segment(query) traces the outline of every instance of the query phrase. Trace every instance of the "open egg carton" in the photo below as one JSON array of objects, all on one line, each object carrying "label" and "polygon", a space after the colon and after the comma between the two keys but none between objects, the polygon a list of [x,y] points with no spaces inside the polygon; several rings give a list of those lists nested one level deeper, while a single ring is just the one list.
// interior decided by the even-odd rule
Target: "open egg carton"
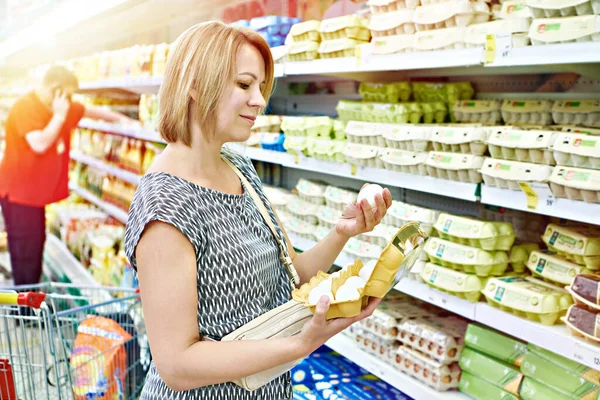
[{"label": "open egg carton", "polygon": [[548,125],[552,124],[552,108],[553,102],[548,100],[505,100],[502,105],[501,109],[502,117],[506,125],[518,123],[523,124],[537,124]]},{"label": "open egg carton", "polygon": [[464,101],[456,101],[452,110],[455,117],[458,122],[482,123],[489,124],[498,124],[502,122],[501,109],[501,102],[496,100],[468,100]]},{"label": "open egg carton", "polygon": [[342,213],[341,211],[327,206],[323,206],[318,208],[316,215],[320,226],[323,226],[329,229],[333,229],[341,217]]},{"label": "open egg carton", "polygon": [[555,123],[561,125],[581,125],[593,127],[600,127],[600,100],[573,100],[567,101],[561,100],[555,101],[552,107],[552,116]]},{"label": "open egg carton", "polygon": [[328,58],[355,57],[355,48],[357,45],[369,43],[365,41],[361,41],[347,38],[341,38],[343,39],[328,40],[321,42],[318,50],[320,58],[324,59]]},{"label": "open egg carton", "polygon": [[413,47],[414,39],[414,34],[404,35],[382,36],[372,39],[372,45],[371,50],[373,54],[382,55],[399,53],[410,52],[414,51]]},{"label": "open egg carton", "polygon": [[401,202],[394,200],[385,217],[384,218],[383,223],[392,226],[403,226],[411,222],[419,222],[421,228],[426,235],[431,235],[433,231],[433,227],[440,213],[439,211],[421,207]]},{"label": "open egg carton", "polygon": [[294,195],[290,192],[284,189],[273,187],[268,186],[264,185],[263,188],[264,193],[273,208],[278,211],[286,211],[286,206],[289,201]]},{"label": "open egg carton", "polygon": [[381,147],[352,143],[348,143],[345,151],[345,155],[348,163],[365,167],[382,168],[384,167],[383,162],[378,156]]},{"label": "open egg carton", "polygon": [[416,152],[426,152],[432,150],[433,148],[431,141],[431,133],[433,128],[429,126],[417,126],[409,124],[404,125],[393,125],[383,131],[382,135],[385,141],[386,147]]},{"label": "open egg carton", "polygon": [[258,115],[252,128],[252,132],[264,132],[279,133],[281,130],[281,117],[274,115]]},{"label": "open egg carton", "polygon": [[542,238],[550,250],[564,256],[568,259],[591,270],[600,270],[600,229],[597,227],[563,226],[555,224],[549,224]]},{"label": "open egg carton", "polygon": [[316,239],[315,234],[314,236],[315,227],[313,224],[309,223],[304,220],[299,219],[295,217],[293,217],[285,222],[285,229],[290,232],[298,236],[308,240],[315,241]]},{"label": "open egg carton", "polygon": [[582,16],[596,14],[600,14],[600,1],[596,0],[526,0],[525,3],[531,10],[535,18],[554,18],[563,17]]},{"label": "open egg carton", "polygon": [[532,23],[529,32],[529,37],[533,45],[538,45],[579,42],[600,41],[600,16],[594,15],[587,15],[583,16],[559,18],[535,19]]},{"label": "open egg carton", "polygon": [[483,157],[469,154],[438,152],[431,151],[427,159],[426,163],[428,174],[432,177],[470,183],[481,183],[483,179],[479,171],[484,161]]},{"label": "open egg carton", "polygon": [[503,160],[490,158],[486,158],[480,171],[487,186],[496,187],[504,189],[521,190],[520,182],[526,182],[547,183],[553,171],[554,167],[544,165]]},{"label": "open egg carton", "polygon": [[319,182],[312,181],[307,179],[300,178],[296,185],[296,189],[298,193],[300,198],[305,201],[318,205],[325,205],[325,199],[324,195],[327,185]]},{"label": "open egg carton", "polygon": [[567,286],[571,285],[576,276],[580,274],[590,274],[592,271],[569,260],[565,257],[549,251],[533,251],[527,263],[527,268],[531,271],[534,276],[559,286]]},{"label": "open egg carton", "polygon": [[487,151],[487,146],[486,142],[489,132],[485,128],[471,127],[462,127],[458,126],[436,127],[432,130],[431,139],[434,151],[462,153],[465,154],[472,154],[478,156],[484,155]]},{"label": "open egg carton", "polygon": [[457,216],[441,212],[434,226],[439,236],[443,239],[458,243],[480,248],[489,251],[509,251],[515,241],[515,235],[512,223],[480,220],[474,218]]},{"label": "open egg carton", "polygon": [[413,45],[413,49],[417,51],[451,50],[452,49],[462,49],[466,48],[465,38],[466,34],[465,28],[451,28],[420,31],[414,34]]},{"label": "open egg carton", "polygon": [[440,3],[435,3],[418,7],[415,11],[413,19],[417,30],[421,31],[438,29],[460,27],[465,27],[474,24],[486,22],[490,19],[491,15],[489,7],[485,2],[472,2],[468,0],[453,0]]},{"label": "open egg carton", "polygon": [[340,100],[337,105],[336,110],[341,120],[350,121],[363,121],[363,103],[360,101],[344,100]]},{"label": "open egg carton", "polygon": [[511,34],[511,44],[513,48],[529,46],[530,40],[528,34],[531,23],[531,18],[513,18],[511,19],[503,19],[477,24],[471,25],[466,28],[465,40],[467,48],[480,48],[485,46],[486,38],[487,35],[506,34]]},{"label": "open egg carton", "polygon": [[471,302],[478,302],[481,296],[481,291],[485,284],[486,278],[482,278],[476,275],[443,267],[432,263],[427,263],[421,272],[421,278],[429,286],[441,291]]},{"label": "open egg carton", "polygon": [[565,315],[567,310],[573,302],[569,293],[561,287],[553,285],[532,277],[513,277],[489,278],[483,292],[489,304],[518,316],[547,325],[553,325],[558,322],[560,317]]},{"label": "open egg carton", "polygon": [[346,207],[350,204],[356,203],[358,193],[350,190],[339,188],[335,186],[327,186],[324,194],[326,205],[330,208],[343,212]]},{"label": "open egg carton", "polygon": [[304,61],[309,61],[314,60],[319,58],[319,42],[306,41],[304,42],[293,43],[289,45],[287,57],[289,61],[293,62]]},{"label": "open egg carton", "polygon": [[320,30],[321,22],[316,20],[311,20],[304,22],[298,23],[293,25],[290,30],[289,35],[292,39],[292,43],[307,42],[320,42],[321,40]]},{"label": "open egg carton", "polygon": [[503,251],[486,251],[473,247],[459,244],[439,238],[431,238],[427,244],[424,251],[432,262],[441,266],[455,270],[477,275],[478,277],[500,276],[506,272],[509,266],[509,257],[507,253]]},{"label": "open egg carton", "polygon": [[372,231],[364,233],[358,236],[358,239],[371,244],[377,245],[383,249],[391,240],[394,236],[398,229],[399,228],[382,224],[377,224]]},{"label": "open egg carton", "polygon": [[393,171],[419,175],[427,176],[428,174],[425,162],[428,156],[428,152],[414,152],[390,148],[385,148],[380,151],[380,157],[386,169]]},{"label": "open egg carton", "polygon": [[355,238],[350,238],[343,250],[350,258],[361,260],[365,264],[371,261],[376,260],[380,257],[383,247],[376,244],[369,243]]},{"label": "open egg carton", "polygon": [[420,0],[369,0],[367,4],[369,5],[371,13],[374,14],[387,13],[397,11],[397,10],[408,9],[415,10],[420,4]]},{"label": "open egg carton", "polygon": [[320,26],[320,33],[323,40],[327,41],[343,39],[345,38],[368,42],[370,39],[370,33],[367,27],[368,22],[365,18],[355,15],[348,15],[344,16],[322,20]]},{"label": "open egg carton", "polygon": [[378,83],[368,82],[361,82],[359,86],[359,93],[364,101],[369,102],[395,103],[400,102],[407,102],[412,94],[412,90],[409,82]]},{"label": "open egg carton", "polygon": [[382,135],[383,131],[387,128],[384,124],[371,123],[367,122],[350,121],[346,126],[345,131],[349,143],[355,143],[381,147],[385,147],[385,141]]},{"label": "open egg carton", "polygon": [[439,392],[443,392],[457,388],[461,372],[460,368],[457,363],[446,365],[441,364],[406,346],[400,346],[397,351],[393,365],[398,369]]},{"label": "open egg carton", "polygon": [[558,165],[562,165],[588,169],[600,169],[600,138],[584,134],[568,133],[560,133],[557,137],[552,147],[554,156]]},{"label": "open egg carton", "polygon": [[556,161],[551,147],[559,134],[554,131],[522,130],[509,128],[497,128],[491,132],[487,140],[489,151],[493,158],[550,165],[556,165]]},{"label": "open egg carton", "polygon": [[562,166],[556,166],[553,172],[549,179],[551,189],[554,195],[559,198],[567,198],[571,200],[575,200],[584,201],[590,203],[600,203],[600,170],[586,169]]},{"label": "open egg carton", "polygon": [[416,33],[416,29],[413,21],[414,11],[409,9],[404,9],[397,11],[388,13],[376,14],[372,16],[369,24],[369,28],[373,37],[374,38],[397,35],[412,34]]},{"label": "open egg carton", "polygon": [[286,206],[288,212],[297,218],[307,223],[314,225],[318,224],[317,212],[320,206],[304,200],[299,197],[293,196],[288,202]]}]

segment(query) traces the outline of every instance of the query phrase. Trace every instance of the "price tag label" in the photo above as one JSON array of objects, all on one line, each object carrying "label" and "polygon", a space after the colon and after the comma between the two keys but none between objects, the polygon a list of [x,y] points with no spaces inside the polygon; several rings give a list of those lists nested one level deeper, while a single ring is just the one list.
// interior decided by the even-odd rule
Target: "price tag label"
[{"label": "price tag label", "polygon": [[351,174],[352,176],[356,176],[358,170],[358,166],[355,164],[350,164],[351,166]]},{"label": "price tag label", "polygon": [[535,210],[539,207],[551,207],[555,205],[557,201],[552,193],[550,188],[548,184],[542,183],[522,182],[518,182],[519,185],[526,196],[526,204],[528,209]]},{"label": "price tag label", "polygon": [[575,342],[575,345],[573,351],[573,359],[578,361],[583,364],[591,368],[596,369],[600,369],[600,354],[591,346],[586,343]]},{"label": "price tag label", "polygon": [[299,153],[294,153],[294,162],[295,164],[299,164],[300,160],[300,156]]},{"label": "price tag label", "polygon": [[355,48],[356,68],[358,69],[364,64],[368,64],[369,60],[370,59],[372,55],[372,50],[370,42],[369,44],[364,44],[356,46]]},{"label": "price tag label", "polygon": [[512,49],[512,37],[510,33],[504,33],[500,34],[490,34],[486,35],[485,50],[485,64],[492,64],[498,60],[507,57],[510,53]]}]

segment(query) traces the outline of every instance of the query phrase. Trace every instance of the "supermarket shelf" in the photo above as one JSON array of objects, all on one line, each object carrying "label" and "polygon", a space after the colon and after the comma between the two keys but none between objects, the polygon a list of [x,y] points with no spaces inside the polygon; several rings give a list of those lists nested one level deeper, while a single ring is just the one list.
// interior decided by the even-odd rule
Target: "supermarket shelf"
[{"label": "supermarket shelf", "polygon": [[140,180],[140,176],[134,173],[127,171],[106,163],[93,157],[84,154],[73,150],[70,154],[71,159],[82,163],[90,166],[96,169],[103,171],[120,179],[133,184],[138,185]]},{"label": "supermarket shelf", "polygon": [[587,63],[600,63],[600,42],[591,42],[557,44],[537,46],[530,46],[511,49],[510,53],[505,57],[497,58],[494,63],[489,64],[488,67],[499,67],[536,66],[566,64]]},{"label": "supermarket shelf", "polygon": [[79,124],[80,128],[95,130],[119,135],[147,141],[158,142],[165,143],[158,133],[158,132],[144,129],[138,125],[129,125],[129,126],[92,120],[82,120]]},{"label": "supermarket shelf", "polygon": [[406,374],[401,372],[391,365],[364,351],[357,347],[351,338],[347,337],[342,334],[338,334],[325,343],[327,346],[386,382],[411,397],[420,400],[465,400],[470,398],[458,391],[438,392]]},{"label": "supermarket shelf", "polygon": [[83,82],[79,85],[82,92],[86,92],[111,89],[122,89],[128,91],[142,94],[143,93],[156,93],[163,80],[163,77],[125,77],[121,78],[117,78],[87,82]]},{"label": "supermarket shelf", "polygon": [[496,188],[482,185],[481,194],[481,203],[498,206],[561,218],[598,225],[600,222],[600,204],[587,203],[582,201],[576,201],[565,199],[557,199],[547,202],[543,199],[539,199],[537,208],[535,210],[527,208],[526,196],[523,192]]},{"label": "supermarket shelf", "polygon": [[71,283],[89,286],[100,287],[99,283],[95,280],[88,270],[80,263],[61,240],[53,234],[48,234],[46,239],[44,251],[44,262],[53,272],[56,276],[66,276]]},{"label": "supermarket shelf", "polygon": [[104,201],[99,198],[94,194],[86,190],[75,185],[69,184],[69,189],[91,203],[94,204],[103,210],[108,214],[112,216],[121,222],[126,224],[128,215],[127,212],[111,204]]}]

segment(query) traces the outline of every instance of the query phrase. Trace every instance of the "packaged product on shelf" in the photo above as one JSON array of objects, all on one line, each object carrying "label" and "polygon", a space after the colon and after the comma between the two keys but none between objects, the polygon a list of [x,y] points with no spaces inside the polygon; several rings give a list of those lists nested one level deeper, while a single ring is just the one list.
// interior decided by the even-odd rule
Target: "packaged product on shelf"
[{"label": "packaged product on shelf", "polygon": [[432,130],[431,139],[434,151],[445,152],[452,152],[477,155],[482,157],[487,151],[487,145],[485,142],[487,139],[488,131],[482,128],[450,126],[448,127],[437,127]]},{"label": "packaged product on shelf", "polygon": [[520,182],[547,183],[555,167],[544,165],[512,161],[490,158],[486,158],[480,171],[483,177],[484,182],[488,186],[520,191],[521,189]]},{"label": "packaged product on shelf", "polygon": [[398,227],[404,226],[407,223],[415,221],[420,223],[420,227],[427,235],[431,235],[433,230],[433,225],[436,221],[439,215],[439,211],[429,209],[408,204],[393,200],[392,204],[384,218],[383,223],[393,226]]},{"label": "packaged product on shelf", "polygon": [[333,120],[326,116],[322,117],[304,117],[304,121],[305,131],[306,135],[310,137],[330,138],[331,133],[333,125]]},{"label": "packaged product on shelf", "polygon": [[535,18],[540,18],[567,17],[579,15],[580,16],[594,14],[600,14],[600,4],[594,0],[578,0],[556,1],[532,0],[527,0],[526,2],[527,6],[531,9]]},{"label": "packaged product on shelf", "polygon": [[530,39],[533,45],[539,45],[561,43],[596,41],[600,41],[600,16],[594,15],[560,18],[535,19],[532,23],[529,32]]},{"label": "packaged product on shelf", "polygon": [[319,225],[324,226],[330,229],[333,229],[341,217],[341,212],[340,210],[325,206],[319,207],[316,213],[318,220]]},{"label": "packaged product on shelf", "polygon": [[324,196],[327,185],[326,184],[302,178],[300,178],[296,185],[296,190],[298,191],[300,198],[304,200],[314,204],[321,205],[325,204],[325,198]]},{"label": "packaged product on shelf", "polygon": [[414,20],[418,31],[458,27],[465,27],[472,24],[482,23],[488,21],[491,15],[488,5],[484,2],[471,2],[467,0],[452,0],[451,2],[435,3],[418,7],[415,11]]},{"label": "packaged product on shelf", "polygon": [[430,260],[437,264],[456,270],[478,275],[482,277],[492,276],[501,276],[508,268],[509,257],[506,252],[501,251],[489,252],[477,248],[454,243],[443,239],[435,238],[431,238],[426,246],[424,250],[427,254]]},{"label": "packaged product on shelf", "polygon": [[481,248],[484,250],[496,250],[509,251],[515,240],[515,235],[511,224],[503,222],[493,222],[483,221],[471,218],[455,216],[443,212],[439,216],[434,226],[441,238],[458,243]]},{"label": "packaged product on shelf", "polygon": [[365,242],[361,240],[355,238],[351,238],[344,247],[343,251],[353,258],[358,259],[366,263],[372,260],[377,260],[381,254],[383,249],[380,245]]},{"label": "packaged product on shelf", "polygon": [[555,224],[549,224],[547,227],[542,239],[549,249],[567,257],[569,260],[593,270],[600,269],[600,230],[594,227],[566,226],[562,226]]},{"label": "packaged product on shelf", "polygon": [[548,131],[542,131],[534,130],[530,131],[507,128],[500,128],[492,131],[487,140],[488,146],[490,153],[493,158],[550,165],[557,165],[551,147],[558,136],[558,132]]},{"label": "packaged product on shelf", "polygon": [[573,302],[568,292],[562,288],[531,277],[519,277],[513,276],[501,278],[490,278],[482,292],[487,299],[488,303],[505,311],[511,312],[515,315],[539,322],[545,325],[554,325],[565,312]]},{"label": "packaged product on shelf", "polygon": [[523,379],[523,375],[519,368],[480,353],[467,347],[462,352],[459,365],[463,371],[474,375],[499,387],[503,390],[516,396],[519,396],[519,388]]},{"label": "packaged product on shelf", "polygon": [[315,228],[314,224],[309,223],[304,220],[294,217],[287,221],[286,220],[285,229],[305,239],[315,241],[316,239],[314,234]]},{"label": "packaged product on shelf", "polygon": [[371,18],[368,26],[374,39],[383,36],[388,36],[408,34],[414,34],[416,30],[413,20],[414,11],[409,9],[400,10],[388,13],[374,14]]},{"label": "packaged product on shelf", "polygon": [[527,352],[521,366],[521,370],[524,375],[546,385],[568,397],[580,399],[596,399],[600,393],[600,388],[596,385],[580,378],[579,376],[572,373],[533,352]]},{"label": "packaged product on shelf", "polygon": [[527,266],[534,276],[538,277],[546,281],[563,286],[570,286],[577,275],[590,272],[589,270],[570,261],[565,257],[549,251],[535,251],[531,253]]},{"label": "packaged product on shelf", "polygon": [[572,305],[563,320],[568,327],[572,335],[581,337],[591,342],[600,343],[600,326],[599,322],[600,318],[597,310],[591,310],[587,307],[579,305]]},{"label": "packaged product on shelf", "polygon": [[[554,102],[552,109],[552,115],[555,124],[567,124],[582,125],[596,127],[600,127],[600,100],[558,100]],[[600,14],[600,3],[595,0],[594,4],[598,4],[598,10]]]},{"label": "packaged product on shelf", "polygon": [[423,103],[418,103],[423,111],[423,123],[427,124],[440,123],[445,122],[448,115],[448,108],[445,103],[441,102],[421,102]]},{"label": "packaged product on shelf", "polygon": [[477,400],[519,400],[519,395],[514,395],[502,389],[498,386],[493,384],[488,381],[483,379],[464,370],[461,373],[458,389],[462,392]]},{"label": "packaged product on shelf", "polygon": [[480,122],[488,124],[499,124],[502,120],[500,109],[501,109],[501,102],[496,100],[469,100],[465,101],[458,101],[454,103],[453,112],[455,117],[458,122]]},{"label": "packaged product on shelf", "polygon": [[375,335],[374,333],[363,328],[358,328],[356,331],[355,340],[357,344],[361,346],[362,349],[385,361],[392,361],[399,346],[399,343],[397,342],[395,337],[387,337],[379,335]]},{"label": "packaged product on shelf", "polygon": [[566,371],[571,373],[585,380],[594,384],[598,384],[600,381],[600,371],[595,370],[577,362],[530,343],[528,345],[528,351],[546,359],[562,368]]},{"label": "packaged product on shelf", "polygon": [[391,148],[417,152],[426,152],[432,150],[431,135],[432,127],[426,126],[404,125],[388,125],[388,129],[383,129],[382,134],[387,147]]},{"label": "packaged product on shelf", "polygon": [[321,38],[319,31],[321,22],[316,20],[311,20],[305,22],[297,23],[292,26],[290,30],[289,35],[292,39],[294,43],[304,42],[308,41],[313,42],[320,42]]},{"label": "packaged product on shelf", "polygon": [[355,121],[363,121],[363,103],[360,101],[344,100],[340,100],[337,105],[336,110],[341,120],[348,121],[354,120]]},{"label": "packaged product on shelf", "polygon": [[320,33],[323,41],[327,41],[346,38],[369,42],[370,38],[370,33],[366,26],[367,26],[368,22],[365,18],[354,15],[342,16],[323,20],[320,25]]},{"label": "packaged product on shelf", "polygon": [[483,179],[479,171],[484,161],[484,157],[468,154],[437,152],[431,151],[427,159],[426,163],[428,174],[432,177],[470,183],[481,183]]},{"label": "packaged product on shelf", "polygon": [[452,28],[430,30],[421,30],[414,34],[414,38],[412,46],[416,51],[429,51],[440,50],[463,49],[466,47],[465,39],[466,31],[463,27],[454,27]]},{"label": "packaged product on shelf", "polygon": [[425,162],[428,156],[428,152],[414,152],[390,148],[384,148],[380,153],[380,157],[383,162],[385,168],[389,170],[394,171],[418,175],[427,176],[428,174]]},{"label": "packaged product on shelf", "polygon": [[350,190],[344,189],[329,185],[326,188],[324,193],[325,201],[326,205],[331,208],[335,209],[339,211],[343,211],[349,204],[354,204],[356,201],[358,193]]},{"label": "packaged product on shelf", "polygon": [[310,224],[315,225],[318,223],[317,212],[319,208],[319,205],[309,202],[298,197],[294,196],[295,197],[290,198],[286,206],[288,212],[290,212],[293,216]]},{"label": "packaged product on shelf", "polygon": [[319,160],[330,162],[345,163],[346,160],[343,152],[346,146],[346,141],[323,139],[314,139],[314,141],[308,143],[311,145],[305,150],[309,156]]},{"label": "packaged product on shelf", "polygon": [[[404,104],[394,103],[365,103],[367,102],[361,104],[361,113],[358,120],[377,123],[407,123],[410,117],[409,113],[410,111],[408,107]],[[423,115],[418,115],[419,119]]]},{"label": "packaged product on shelf", "polygon": [[[490,221],[505,222],[512,224],[516,236],[519,242],[519,246],[529,244],[542,244],[541,235],[545,230],[547,223],[547,219],[544,215],[527,213],[526,212],[485,205],[480,205],[480,211],[479,218]],[[535,247],[526,247],[524,248],[513,246],[512,250],[516,248],[517,253],[516,256],[511,258],[511,263],[513,259],[522,264],[522,270],[524,272],[526,263],[532,250],[539,249],[539,246]]]},{"label": "packaged product on shelf", "polygon": [[525,400],[535,400],[539,399],[550,400],[567,400],[580,397],[576,397],[566,396],[560,392],[555,390],[546,384],[538,381],[529,377],[525,377],[522,384],[520,391],[520,399]]},{"label": "packaged product on shelf", "polygon": [[383,124],[379,124],[367,122],[349,121],[345,128],[345,132],[349,143],[367,144],[372,146],[385,147],[385,143],[382,134],[390,126]]},{"label": "packaged product on shelf", "polygon": [[386,246],[398,231],[399,227],[394,227],[388,226],[384,224],[377,224],[372,231],[363,233],[357,238],[368,243],[376,245],[382,248]]},{"label": "packaged product on shelf", "polygon": [[569,292],[571,293],[576,304],[586,307],[597,312],[600,311],[600,275],[592,274],[581,274],[576,276],[571,284],[568,288]]},{"label": "packaged product on shelf", "polygon": [[570,133],[560,133],[557,137],[552,147],[554,156],[558,165],[562,165],[590,169],[600,169],[600,139],[595,137],[584,134]]},{"label": "packaged product on shelf", "polygon": [[550,177],[550,186],[554,195],[558,198],[567,198],[571,200],[584,201],[590,203],[600,203],[600,170],[584,169],[571,167],[557,166]]},{"label": "packaged product on shelf", "polygon": [[289,45],[287,58],[288,57],[289,61],[295,62],[300,61],[310,61],[319,58],[319,42],[313,41],[302,41],[304,42],[293,43]]},{"label": "packaged product on shelf", "polygon": [[504,0],[501,4],[501,8],[497,15],[499,19],[514,19],[526,18],[530,19],[533,18],[533,13],[531,9],[526,4],[526,0]]},{"label": "packaged product on shelf", "polygon": [[552,122],[552,115],[551,111],[553,102],[548,100],[505,100],[502,105],[501,111],[503,120],[507,124],[519,123],[524,124],[537,124],[550,125]]},{"label": "packaged product on shelf", "polygon": [[426,284],[436,289],[453,295],[459,298],[472,302],[478,302],[481,296],[481,291],[485,284],[485,279],[472,274],[453,270],[430,263],[427,263],[421,272],[421,277]]},{"label": "packaged product on shelf", "polygon": [[396,340],[399,332],[398,326],[408,319],[413,319],[421,317],[426,317],[430,315],[428,312],[412,304],[403,302],[399,304],[389,303],[384,301],[374,312],[372,315],[364,320],[360,321],[360,325],[365,329],[382,338]]},{"label": "packaged product on shelf", "polygon": [[471,100],[475,93],[474,89],[469,82],[440,83],[430,82],[411,82],[415,99],[418,101],[427,102],[435,102],[440,101],[445,103],[452,104],[459,100]]},{"label": "packaged product on shelf", "polygon": [[348,163],[360,166],[369,167],[379,168],[383,168],[383,162],[378,156],[381,147],[352,143],[348,143],[344,153]]},{"label": "packaged product on shelf", "polygon": [[420,0],[369,0],[368,3],[372,14],[386,13],[404,9],[409,9],[413,10],[417,8],[420,4]]},{"label": "packaged product on shelf", "polygon": [[272,207],[279,212],[280,211],[286,211],[286,205],[293,195],[289,191],[279,188],[265,185],[263,188],[264,193]]},{"label": "packaged product on shelf", "polygon": [[600,129],[594,128],[584,127],[578,126],[574,126],[568,125],[570,126],[562,126],[561,129],[562,132],[578,133],[593,136],[600,136]]},{"label": "packaged product on shelf", "polygon": [[283,145],[285,150],[289,153],[298,156],[301,154],[306,154],[309,148],[311,148],[313,143],[314,139],[301,136],[286,136]]},{"label": "packaged product on shelf", "polygon": [[278,133],[282,130],[280,129],[281,125],[281,118],[276,115],[259,115],[256,119],[254,124],[251,128],[253,132],[267,132]]},{"label": "packaged product on shelf", "polygon": [[531,22],[531,18],[511,18],[492,21],[479,24],[471,25],[466,28],[465,41],[468,47],[485,47],[486,35],[507,34],[511,34],[511,44],[513,48],[518,47],[526,47],[530,42],[528,35],[529,29]]},{"label": "packaged product on shelf", "polygon": [[509,262],[513,271],[517,273],[521,273],[525,272],[526,267],[532,253],[540,250],[539,244],[535,243],[525,243],[516,245],[511,248],[509,256]]},{"label": "packaged product on shelf", "polygon": [[444,365],[429,358],[420,353],[405,346],[399,346],[396,356],[395,367],[438,391],[445,391],[457,388],[460,375],[460,369],[456,363],[448,365]]},{"label": "packaged product on shelf", "polygon": [[319,57],[323,59],[332,58],[351,57],[355,57],[355,47],[361,44],[365,44],[369,42],[345,38],[341,38],[343,39],[326,40],[321,43],[318,50]]},{"label": "packaged product on shelf", "polygon": [[481,353],[489,355],[514,366],[520,367],[527,349],[527,345],[525,343],[489,328],[477,324],[471,323],[467,328],[465,335],[465,344],[468,348],[476,350]]},{"label": "packaged product on shelf", "polygon": [[284,134],[276,133],[268,133],[260,133],[260,138],[259,142],[262,149],[273,151],[284,152],[286,151],[283,145],[285,139]]},{"label": "packaged product on shelf", "polygon": [[373,38],[371,44],[372,42],[371,52],[374,54],[384,55],[385,54],[391,54],[403,52],[409,52],[413,51],[414,35],[410,34],[411,35],[400,35],[388,36]]}]

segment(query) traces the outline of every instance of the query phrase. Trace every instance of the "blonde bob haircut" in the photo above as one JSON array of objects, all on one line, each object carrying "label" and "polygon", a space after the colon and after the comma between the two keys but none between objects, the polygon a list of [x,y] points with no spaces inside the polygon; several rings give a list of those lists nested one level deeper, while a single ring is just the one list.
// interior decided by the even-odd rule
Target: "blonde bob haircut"
[{"label": "blonde bob haircut", "polygon": [[[237,74],[236,57],[239,50],[245,43],[254,46],[263,57],[265,65],[265,83],[260,91],[267,103],[273,87],[274,69],[270,48],[264,39],[257,33],[249,29],[230,26],[218,21],[211,21],[198,24],[188,29],[178,37],[168,57],[164,78],[159,94],[159,109],[158,128],[163,138],[170,143],[180,141],[189,146],[191,146],[190,123],[196,122],[207,139],[213,137],[216,128],[218,103],[235,81]],[[197,111],[198,121],[190,121],[190,104],[192,100],[191,92],[197,94],[195,105]]]}]

